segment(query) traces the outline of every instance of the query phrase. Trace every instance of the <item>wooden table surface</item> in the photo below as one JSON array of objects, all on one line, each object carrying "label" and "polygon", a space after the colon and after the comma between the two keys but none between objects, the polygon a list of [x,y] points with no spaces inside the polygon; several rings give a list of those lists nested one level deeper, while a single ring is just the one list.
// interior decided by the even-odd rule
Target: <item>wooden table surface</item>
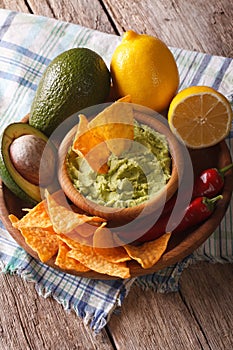
[{"label": "wooden table surface", "polygon": [[[67,314],[59,304],[51,298],[45,299],[38,297],[33,284],[25,282],[16,276],[0,275],[0,350],[6,350],[89,349],[129,349],[195,350],[199,349],[218,350],[233,350],[233,269],[231,264],[220,264],[198,263],[184,271],[181,278],[179,292],[164,295],[155,293],[151,290],[143,291],[138,287],[133,286],[121,309],[121,314],[113,316],[101,334],[95,336],[74,313]],[[211,0],[207,2],[202,0],[144,0],[118,0],[114,1],[106,0],[0,0],[0,7],[27,13],[42,15],[78,24],[109,33],[122,34],[125,30],[132,29],[138,32],[151,34],[160,37],[167,45],[205,52],[212,54],[233,57],[233,6],[230,0]]]}]

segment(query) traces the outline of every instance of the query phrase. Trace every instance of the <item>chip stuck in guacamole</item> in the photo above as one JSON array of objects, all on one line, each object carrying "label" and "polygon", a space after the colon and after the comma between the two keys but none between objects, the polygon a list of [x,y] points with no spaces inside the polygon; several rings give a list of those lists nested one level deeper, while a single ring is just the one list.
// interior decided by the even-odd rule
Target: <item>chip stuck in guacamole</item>
[{"label": "chip stuck in guacamole", "polygon": [[74,186],[83,196],[92,201],[104,206],[120,208],[131,207],[144,202],[163,188],[168,181],[171,175],[171,159],[168,144],[165,136],[154,130],[147,125],[134,121],[133,129],[134,133],[133,140],[129,140],[130,148],[128,143],[127,148],[118,155],[110,152],[107,162],[108,171],[105,173],[98,173],[91,167],[86,158],[79,155],[72,150],[69,151],[67,157],[67,169]]}]

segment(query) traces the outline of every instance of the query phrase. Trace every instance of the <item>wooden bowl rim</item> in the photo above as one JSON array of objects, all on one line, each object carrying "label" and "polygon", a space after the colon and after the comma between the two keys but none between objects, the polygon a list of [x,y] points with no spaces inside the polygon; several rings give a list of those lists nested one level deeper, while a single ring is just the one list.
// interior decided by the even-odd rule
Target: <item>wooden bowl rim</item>
[{"label": "wooden bowl rim", "polygon": [[86,198],[75,189],[68,175],[66,164],[66,155],[70,146],[75,133],[75,130],[77,126],[73,127],[63,140],[58,151],[58,179],[62,189],[66,195],[75,205],[91,215],[98,215],[110,221],[119,222],[124,222],[126,218],[131,219],[137,218],[139,214],[143,213],[142,216],[146,216],[156,211],[160,208],[160,199],[166,197],[166,201],[172,197],[178,188],[179,176],[179,172],[182,172],[183,163],[182,147],[165,123],[167,119],[164,119],[164,124],[161,120],[156,119],[142,111],[135,109],[134,111],[135,115],[135,119],[143,124],[146,124],[155,130],[166,136],[167,138],[172,161],[172,170],[171,177],[162,190],[154,197],[145,202],[135,206],[127,208],[117,208],[107,207],[91,201]]}]

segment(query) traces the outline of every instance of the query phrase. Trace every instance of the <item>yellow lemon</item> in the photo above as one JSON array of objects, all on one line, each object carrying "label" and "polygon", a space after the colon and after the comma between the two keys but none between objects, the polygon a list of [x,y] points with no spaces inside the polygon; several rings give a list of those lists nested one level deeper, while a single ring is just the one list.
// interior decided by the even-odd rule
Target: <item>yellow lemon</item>
[{"label": "yellow lemon", "polygon": [[133,103],[140,104],[160,112],[166,109],[173,97],[176,93],[179,85],[179,75],[176,63],[173,54],[165,44],[159,39],[149,35],[143,34],[138,34],[131,30],[125,33],[121,42],[115,50],[113,54],[110,67],[114,89],[118,98],[126,95],[130,95]]},{"label": "yellow lemon", "polygon": [[210,87],[204,86],[191,86],[181,91],[175,96],[170,105],[168,113],[168,122],[173,133],[184,143],[191,148],[203,148],[215,145],[226,137],[230,131],[233,115],[230,103],[223,94]]}]

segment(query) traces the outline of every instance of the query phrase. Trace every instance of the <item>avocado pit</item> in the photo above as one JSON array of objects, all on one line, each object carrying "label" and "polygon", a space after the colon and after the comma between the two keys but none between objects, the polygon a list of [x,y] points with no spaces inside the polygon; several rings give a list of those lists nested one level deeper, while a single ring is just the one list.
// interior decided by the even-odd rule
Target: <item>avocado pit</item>
[{"label": "avocado pit", "polygon": [[50,147],[46,147],[46,152],[44,153],[46,141],[34,135],[30,135],[26,134],[14,139],[10,146],[9,151],[11,161],[14,167],[18,172],[21,176],[29,182],[37,186],[46,186],[50,183],[53,178],[55,167],[55,160],[53,151]]}]

